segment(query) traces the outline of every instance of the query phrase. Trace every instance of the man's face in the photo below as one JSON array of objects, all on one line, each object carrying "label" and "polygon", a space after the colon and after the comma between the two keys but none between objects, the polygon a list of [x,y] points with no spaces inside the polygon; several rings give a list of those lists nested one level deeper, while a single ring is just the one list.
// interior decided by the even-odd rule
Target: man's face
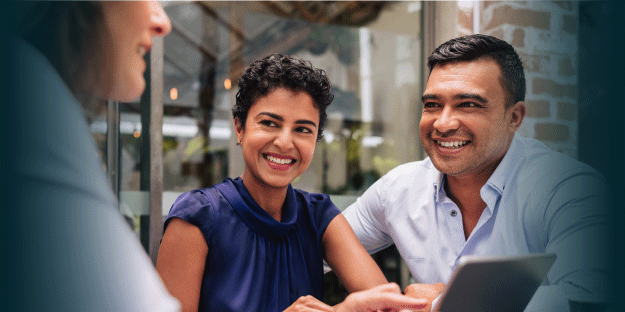
[{"label": "man's face", "polygon": [[471,61],[450,63],[443,65],[436,65],[431,72],[423,97],[423,110],[420,126],[420,135],[423,147],[438,170],[450,176],[486,175],[490,176],[506,153],[515,132],[521,124],[525,111],[524,102],[519,102],[507,109],[505,107],[506,94],[500,82],[501,72],[496,62],[488,58]]}]

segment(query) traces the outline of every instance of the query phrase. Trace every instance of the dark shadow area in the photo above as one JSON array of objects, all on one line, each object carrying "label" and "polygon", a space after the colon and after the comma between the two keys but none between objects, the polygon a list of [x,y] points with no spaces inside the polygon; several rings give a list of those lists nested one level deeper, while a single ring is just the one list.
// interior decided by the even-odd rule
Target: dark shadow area
[{"label": "dark shadow area", "polygon": [[[600,171],[608,181],[614,204],[613,218],[616,231],[614,242],[614,273],[615,278],[614,297],[616,301],[615,311],[621,311],[625,306],[625,298],[619,295],[625,292],[623,280],[625,271],[620,264],[625,260],[623,249],[625,232],[622,225],[624,219],[625,185],[622,178],[625,176],[622,138],[625,113],[624,103],[620,96],[625,88],[623,52],[623,43],[625,26],[622,18],[625,7],[622,1],[582,1],[579,5],[579,112],[579,159]],[[576,310],[588,310],[581,306],[575,306]]]}]

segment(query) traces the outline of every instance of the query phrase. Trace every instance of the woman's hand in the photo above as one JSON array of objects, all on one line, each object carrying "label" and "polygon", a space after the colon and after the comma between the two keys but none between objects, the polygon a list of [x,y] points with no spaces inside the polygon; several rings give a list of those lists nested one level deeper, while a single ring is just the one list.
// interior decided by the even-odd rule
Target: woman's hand
[{"label": "woman's hand", "polygon": [[333,312],[334,310],[332,307],[320,301],[313,296],[307,295],[309,296],[302,296],[296,301],[288,308],[283,312],[302,312],[307,311],[313,312],[311,311]]},{"label": "woman's hand", "polygon": [[374,311],[387,311],[418,310],[427,306],[427,299],[418,299],[402,295],[400,287],[394,283],[388,283],[363,291],[353,293],[348,296],[343,303],[336,306],[334,311],[339,312]]}]

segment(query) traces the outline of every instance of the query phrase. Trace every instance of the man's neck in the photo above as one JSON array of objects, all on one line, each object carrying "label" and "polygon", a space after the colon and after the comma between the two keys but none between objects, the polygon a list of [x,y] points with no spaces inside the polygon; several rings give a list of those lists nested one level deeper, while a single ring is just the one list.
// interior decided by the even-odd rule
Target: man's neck
[{"label": "man's neck", "polygon": [[463,221],[463,228],[466,240],[469,237],[475,227],[487,205],[483,200],[480,193],[481,189],[486,183],[498,165],[498,162],[495,167],[485,172],[481,172],[474,174],[458,176],[453,176],[447,175],[444,187],[447,195],[458,207],[461,213]]}]

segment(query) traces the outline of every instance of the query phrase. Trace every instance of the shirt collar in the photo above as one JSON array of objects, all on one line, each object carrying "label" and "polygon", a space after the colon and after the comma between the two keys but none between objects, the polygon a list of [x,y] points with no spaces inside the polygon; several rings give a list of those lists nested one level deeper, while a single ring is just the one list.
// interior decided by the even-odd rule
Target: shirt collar
[{"label": "shirt collar", "polygon": [[434,198],[435,202],[438,202],[444,198],[442,194],[444,186],[445,180],[445,174],[442,173],[437,170],[438,174],[438,176],[436,180],[435,180],[433,184],[434,188]]},{"label": "shirt collar", "polygon": [[[515,133],[511,144],[502,160],[484,186],[481,191],[482,196],[488,207],[490,208],[494,207],[496,203],[502,195],[512,171],[517,164],[522,156],[520,152],[520,139],[516,133]],[[441,173],[437,169],[438,177],[433,183],[434,191],[434,200],[437,202],[445,198],[442,193],[443,191],[445,180],[445,174]]]},{"label": "shirt collar", "polygon": [[522,156],[520,149],[520,139],[516,133],[515,133],[512,141],[510,146],[507,151],[502,160],[488,180],[485,186],[489,186],[497,193],[501,196],[504,191],[509,178],[514,168],[515,168]]}]

